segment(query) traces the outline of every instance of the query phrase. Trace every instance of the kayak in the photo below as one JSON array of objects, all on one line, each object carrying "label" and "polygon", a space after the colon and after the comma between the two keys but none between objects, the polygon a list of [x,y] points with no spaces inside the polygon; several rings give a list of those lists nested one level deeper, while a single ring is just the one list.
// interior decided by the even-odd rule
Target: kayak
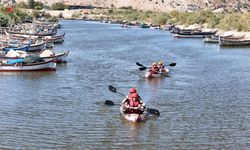
[{"label": "kayak", "polygon": [[127,120],[133,122],[141,122],[145,121],[148,117],[149,115],[147,110],[144,111],[143,114],[133,114],[135,113],[129,114],[127,114],[123,111],[125,110],[123,106],[124,105],[120,106],[120,111],[122,116]]},{"label": "kayak", "polygon": [[148,69],[146,73],[145,72],[145,77],[148,78],[157,78],[166,77],[168,75],[169,71],[169,69],[165,68],[165,72],[161,72],[154,74],[153,75],[149,69]]}]

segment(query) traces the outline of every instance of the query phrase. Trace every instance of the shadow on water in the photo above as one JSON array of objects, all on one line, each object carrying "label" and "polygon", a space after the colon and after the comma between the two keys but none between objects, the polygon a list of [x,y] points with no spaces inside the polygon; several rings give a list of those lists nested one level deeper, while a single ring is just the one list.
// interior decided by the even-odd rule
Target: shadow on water
[{"label": "shadow on water", "polygon": [[57,73],[54,71],[34,71],[30,72],[2,72],[0,73],[0,77],[5,78],[3,77],[8,77],[23,78],[29,79],[44,78],[52,76],[53,76]]}]

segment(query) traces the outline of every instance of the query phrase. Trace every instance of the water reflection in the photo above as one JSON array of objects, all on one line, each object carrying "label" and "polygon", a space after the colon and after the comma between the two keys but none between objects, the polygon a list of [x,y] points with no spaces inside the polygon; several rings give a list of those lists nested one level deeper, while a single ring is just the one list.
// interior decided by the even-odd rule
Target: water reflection
[{"label": "water reflection", "polygon": [[0,73],[0,77],[5,78],[3,77],[8,77],[23,78],[29,79],[44,78],[55,75],[57,73],[54,71],[33,71],[31,72],[2,72]]}]

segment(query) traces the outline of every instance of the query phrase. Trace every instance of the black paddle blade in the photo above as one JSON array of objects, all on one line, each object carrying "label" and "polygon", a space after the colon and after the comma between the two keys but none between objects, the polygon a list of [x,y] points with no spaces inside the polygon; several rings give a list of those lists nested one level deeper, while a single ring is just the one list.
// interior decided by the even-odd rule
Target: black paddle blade
[{"label": "black paddle blade", "polygon": [[113,106],[114,104],[114,102],[109,100],[106,100],[105,103],[105,105]]},{"label": "black paddle blade", "polygon": [[108,87],[110,91],[115,92],[113,93],[117,93],[117,89],[114,87],[110,85],[108,86],[110,87]]},{"label": "black paddle blade", "polygon": [[150,108],[147,109],[149,113],[153,115],[160,116],[160,112],[158,110],[154,109],[148,109]]},{"label": "black paddle blade", "polygon": [[148,68],[146,67],[140,67],[139,70],[142,71],[146,70]]},{"label": "black paddle blade", "polygon": [[168,65],[172,67],[177,65],[175,64],[177,63],[172,63],[170,64]]},{"label": "black paddle blade", "polygon": [[144,66],[145,65],[139,64],[141,63],[136,62],[136,65],[140,66]]}]

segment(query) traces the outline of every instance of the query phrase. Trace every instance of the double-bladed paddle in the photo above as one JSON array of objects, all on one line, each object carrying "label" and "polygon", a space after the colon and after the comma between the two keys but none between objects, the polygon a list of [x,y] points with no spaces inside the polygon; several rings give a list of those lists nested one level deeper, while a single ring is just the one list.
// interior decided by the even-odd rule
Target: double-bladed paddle
[{"label": "double-bladed paddle", "polygon": [[[149,68],[150,67],[147,67],[137,62],[136,61],[136,65],[140,66],[139,70],[142,71],[143,71]],[[170,66],[171,67],[176,66],[176,63],[171,63],[167,65],[163,65],[166,66]]]},{"label": "double-bladed paddle", "polygon": [[[151,114],[158,116],[160,116],[160,112],[158,110],[149,108],[147,107],[145,107],[147,111]],[[125,97],[126,95],[117,91],[117,89],[111,85],[108,86],[108,87],[111,92],[120,94],[121,95]],[[114,102],[110,100],[106,100],[105,103],[105,105],[113,106],[114,105],[119,105],[114,103]]]}]

